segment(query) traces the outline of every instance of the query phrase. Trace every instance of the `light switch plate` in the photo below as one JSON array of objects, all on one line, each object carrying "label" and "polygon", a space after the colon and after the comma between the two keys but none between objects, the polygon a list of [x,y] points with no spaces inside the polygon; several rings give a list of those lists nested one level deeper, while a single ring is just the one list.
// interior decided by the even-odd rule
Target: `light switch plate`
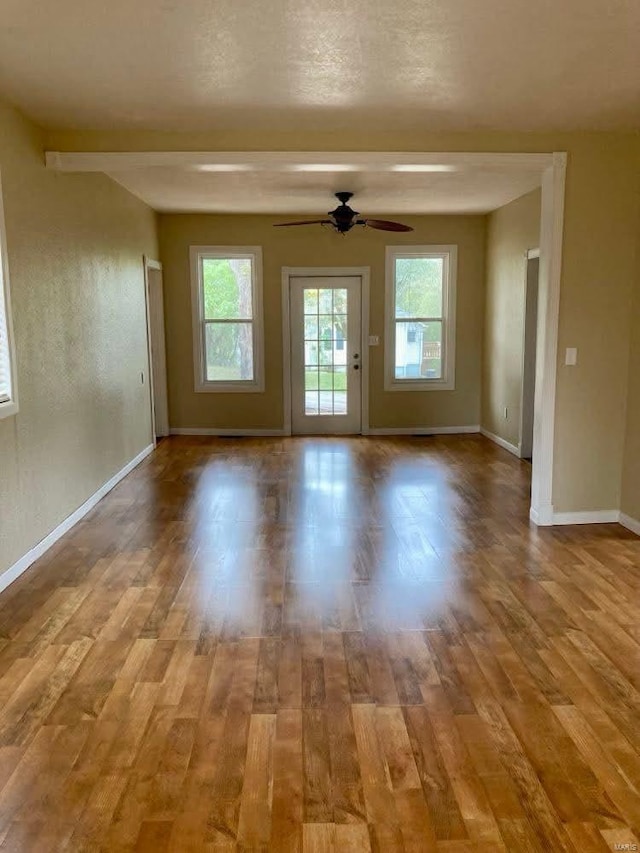
[{"label": "light switch plate", "polygon": [[565,366],[575,366],[577,363],[577,348],[571,347],[566,348],[565,355]]},{"label": "light switch plate", "polygon": [[368,339],[368,342],[369,346],[378,346],[379,344],[379,336],[377,335],[370,335]]}]

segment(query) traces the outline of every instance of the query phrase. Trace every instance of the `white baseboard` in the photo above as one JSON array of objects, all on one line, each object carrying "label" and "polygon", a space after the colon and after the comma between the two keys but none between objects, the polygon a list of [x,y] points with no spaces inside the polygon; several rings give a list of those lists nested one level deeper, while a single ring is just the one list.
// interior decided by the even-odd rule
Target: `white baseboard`
[{"label": "white baseboard", "polygon": [[618,523],[640,536],[640,521],[633,518],[617,510],[588,511],[584,512],[570,512],[558,513],[553,511],[553,507],[547,507],[537,510],[532,507],[530,511],[530,520],[538,526],[571,525],[611,523]]},{"label": "white baseboard", "polygon": [[620,511],[619,518],[619,523],[636,534],[640,536],[640,521]]},{"label": "white baseboard", "polygon": [[[178,436],[207,436],[230,437],[283,437],[291,435],[283,429],[254,429],[190,428],[170,428],[170,434]],[[426,427],[370,428],[361,434],[374,436],[395,435],[428,435],[451,434],[479,433],[480,429],[479,425],[467,425],[465,426]]]},{"label": "white baseboard", "polygon": [[170,435],[187,436],[207,436],[230,437],[281,437],[286,434],[283,429],[246,429],[242,428],[238,429],[216,428],[170,428]]},{"label": "white baseboard", "polygon": [[479,425],[466,425],[462,426],[422,427],[412,427],[380,428],[370,427],[368,431],[368,435],[376,436],[395,435],[433,435],[464,434],[479,433],[480,429]]},{"label": "white baseboard", "polygon": [[553,513],[553,525],[576,525],[587,524],[614,523],[620,521],[620,514],[618,510],[602,510],[598,511],[568,512]]},{"label": "white baseboard", "polygon": [[4,572],[0,576],[0,593],[13,582],[79,521],[110,491],[145,458],[154,450],[154,444],[148,446],[104,484],[77,509],[57,526],[43,539]]},{"label": "white baseboard", "polygon": [[530,511],[529,516],[531,521],[538,526],[551,526],[554,524],[553,517],[553,507],[550,505],[543,505],[536,508],[530,506]]},{"label": "white baseboard", "polygon": [[513,445],[504,439],[494,434],[482,427],[480,429],[481,434],[489,439],[496,444],[519,458],[520,458],[520,446]]}]

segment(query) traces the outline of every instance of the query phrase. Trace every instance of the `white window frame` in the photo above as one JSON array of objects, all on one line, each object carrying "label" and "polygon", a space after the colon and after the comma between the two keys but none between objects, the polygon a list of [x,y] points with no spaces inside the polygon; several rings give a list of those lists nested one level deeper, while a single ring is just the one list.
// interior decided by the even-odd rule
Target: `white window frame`
[{"label": "white window frame", "polygon": [[10,386],[8,399],[0,401],[0,419],[15,415],[19,411],[17,388],[17,373],[12,320],[10,290],[6,235],[1,180],[0,182],[0,323],[6,332],[8,345],[7,349],[9,378]]},{"label": "white window frame", "polygon": [[[246,393],[264,392],[264,344],[262,280],[262,248],[258,246],[190,246],[190,255],[194,369],[195,391],[199,393],[203,392]],[[252,313],[253,349],[253,380],[207,380],[206,375],[205,344],[204,326],[205,324],[202,277],[202,259],[226,259],[243,259],[250,258],[252,262]]]},{"label": "white window frame", "polygon": [[[403,246],[386,246],[385,326],[385,391],[409,391],[454,390],[455,386],[456,300],[457,262],[457,245],[405,245]],[[395,276],[396,260],[405,258],[442,258],[444,262],[443,269],[443,308],[442,319],[442,378],[419,378],[400,379],[395,377],[396,337],[395,298]]]}]

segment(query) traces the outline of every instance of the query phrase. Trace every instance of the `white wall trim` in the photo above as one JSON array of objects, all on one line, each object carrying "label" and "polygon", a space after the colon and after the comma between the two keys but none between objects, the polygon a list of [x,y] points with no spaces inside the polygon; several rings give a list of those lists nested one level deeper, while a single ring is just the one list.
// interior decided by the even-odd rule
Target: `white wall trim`
[{"label": "white wall trim", "polygon": [[170,428],[170,435],[183,436],[207,436],[230,437],[281,437],[287,434],[283,429],[250,429],[241,428],[237,429],[225,428],[205,427],[207,428]]},{"label": "white wall trim", "polygon": [[532,508],[531,508],[529,513],[529,517],[532,522],[533,523],[537,526],[540,526],[540,522],[538,512]]},{"label": "white wall trim", "polygon": [[502,448],[520,458],[520,445],[515,445],[482,427],[480,429],[481,434]]},{"label": "white wall trim", "polygon": [[[292,435],[284,429],[226,429],[212,428],[171,428],[170,434],[180,436],[261,437],[282,437]],[[414,427],[382,428],[369,427],[367,434],[373,436],[396,435],[428,435],[451,434],[465,434],[480,433],[480,425],[465,425],[461,426],[427,427],[419,426]]]},{"label": "white wall trim", "polygon": [[9,398],[0,403],[0,419],[17,415],[19,410],[18,391],[18,377],[17,360],[13,328],[11,295],[4,209],[2,184],[0,179],[0,324],[4,315],[4,323],[7,340],[7,348],[9,380]]},{"label": "white wall trim", "polygon": [[526,259],[528,260],[535,259],[539,259],[540,255],[540,249],[538,248],[533,248],[526,251]]},{"label": "white wall trim", "polygon": [[553,525],[579,525],[586,524],[615,523],[620,520],[620,514],[618,510],[601,510],[597,511],[569,512],[553,513]]},{"label": "white wall trim", "polygon": [[361,381],[361,435],[370,435],[369,418],[369,345],[370,313],[370,268],[367,267],[362,276],[361,297],[361,370],[362,374]]},{"label": "white wall trim", "polygon": [[71,152],[45,151],[45,164],[48,169],[64,172],[117,172],[125,170],[150,167],[206,167],[215,173],[217,166],[227,171],[232,166],[254,169],[268,168],[289,171],[292,166],[328,164],[364,167],[385,171],[399,165],[435,166],[434,171],[448,171],[447,167],[461,166],[507,168],[539,168],[541,173],[551,162],[551,153],[458,152],[363,152],[237,151],[139,151],[117,152]]},{"label": "white wall trim", "polygon": [[104,484],[77,509],[57,526],[43,539],[4,572],[0,576],[0,593],[10,585],[77,523],[104,497],[154,450],[154,445],[150,444],[129,462],[108,481]]},{"label": "white wall trim", "polygon": [[538,525],[557,526],[612,523],[619,523],[640,537],[640,520],[635,519],[618,510],[605,510],[570,512],[554,512],[553,510],[541,520],[534,518],[532,508],[530,516],[532,521]]},{"label": "white wall trim", "polygon": [[290,268],[282,267],[282,304],[281,308],[282,326],[282,361],[283,419],[283,431],[286,436],[292,436],[291,361],[291,341],[290,318]]},{"label": "white wall trim", "polygon": [[630,530],[637,535],[640,536],[640,521],[620,511],[619,516],[619,523],[626,528]]},{"label": "white wall trim", "polygon": [[368,343],[369,329],[370,294],[370,267],[286,267],[282,268],[282,332],[283,394],[283,434],[288,436],[292,435],[291,364],[290,293],[290,278],[305,277],[359,277],[361,281],[361,401],[361,435],[372,434],[369,425],[369,347]]},{"label": "white wall trim", "polygon": [[529,516],[531,521],[538,526],[550,526],[554,524],[554,514],[553,507],[550,503],[545,505],[541,505],[537,507],[531,506]]},{"label": "white wall trim", "polygon": [[558,336],[562,250],[563,240],[565,183],[567,155],[562,152],[554,152],[551,166],[544,171],[542,186],[542,198],[538,303],[537,343],[531,502],[530,518],[538,525],[553,525],[553,478]]},{"label": "white wall trim", "polygon": [[451,426],[429,427],[422,426],[408,427],[370,427],[368,434],[372,436],[399,435],[426,435],[469,434],[480,433],[480,425],[464,425],[462,426]]}]

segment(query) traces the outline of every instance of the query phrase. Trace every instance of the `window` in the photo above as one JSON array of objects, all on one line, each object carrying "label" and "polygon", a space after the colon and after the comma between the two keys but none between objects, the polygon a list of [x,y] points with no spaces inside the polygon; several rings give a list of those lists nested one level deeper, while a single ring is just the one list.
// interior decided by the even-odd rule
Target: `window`
[{"label": "window", "polygon": [[195,389],[201,392],[257,392],[264,391],[262,309],[262,255],[260,247],[211,247],[193,246],[191,250],[191,266],[193,317]]},{"label": "window", "polygon": [[385,389],[390,390],[450,390],[454,388],[455,350],[455,299],[457,246],[387,246],[385,365]]},{"label": "window", "polygon": [[18,409],[15,367],[15,358],[13,344],[10,302],[9,280],[1,187],[0,188],[0,418],[8,417],[17,413]]}]

